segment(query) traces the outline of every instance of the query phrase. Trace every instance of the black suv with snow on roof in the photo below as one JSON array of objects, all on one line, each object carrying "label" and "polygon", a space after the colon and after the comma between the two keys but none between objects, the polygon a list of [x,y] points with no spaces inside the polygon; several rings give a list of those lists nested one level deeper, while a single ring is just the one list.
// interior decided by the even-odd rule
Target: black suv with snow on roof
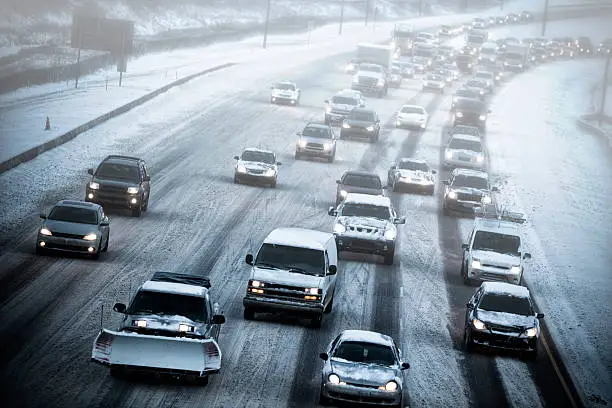
[{"label": "black suv with snow on roof", "polygon": [[86,194],[85,201],[97,203],[103,205],[121,207],[130,209],[133,216],[139,217],[143,211],[147,211],[150,191],[150,178],[144,160],[134,157],[115,155],[111,155],[106,157],[96,169],[89,169],[88,173],[93,176],[86,186]]}]

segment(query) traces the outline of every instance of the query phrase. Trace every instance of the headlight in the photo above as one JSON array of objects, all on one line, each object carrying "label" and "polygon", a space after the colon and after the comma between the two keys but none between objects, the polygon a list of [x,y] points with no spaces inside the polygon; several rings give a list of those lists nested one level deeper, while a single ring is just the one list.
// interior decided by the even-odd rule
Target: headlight
[{"label": "headlight", "polygon": [[486,325],[484,323],[477,319],[473,319],[472,323],[475,329],[480,330],[484,330],[486,329]]},{"label": "headlight", "polygon": [[307,141],[302,139],[301,138],[298,142],[299,147],[304,148],[306,147],[307,143]]},{"label": "headlight", "polygon": [[476,158],[476,160],[478,163],[482,163],[484,160],[484,156],[480,155],[479,154]]},{"label": "headlight", "polygon": [[430,84],[426,81],[423,81],[423,86],[427,86]]},{"label": "headlight", "polygon": [[342,190],[340,191],[340,195],[342,198],[346,198],[347,194],[348,194],[346,190]]},{"label": "headlight", "polygon": [[521,267],[519,266],[512,266],[511,271],[511,273],[515,274],[519,274],[521,271]]},{"label": "headlight", "polygon": [[274,177],[276,175],[276,171],[273,169],[268,169],[267,171],[266,169],[265,175],[268,177]]},{"label": "headlight", "polygon": [[358,83],[359,81],[358,76],[354,76],[352,79],[353,84],[354,83]]},{"label": "headlight", "polygon": [[91,233],[84,236],[83,239],[89,241],[93,241],[97,239],[97,234],[93,233]]},{"label": "headlight", "polygon": [[186,324],[179,324],[179,332],[192,332],[194,331],[194,327],[190,325]]},{"label": "headlight", "polygon": [[459,118],[463,117],[463,113],[461,112],[457,112],[456,111],[455,116]]},{"label": "headlight", "polygon": [[128,187],[127,192],[129,194],[136,194],[138,193],[140,188],[138,187]]},{"label": "headlight", "polygon": [[342,126],[343,128],[348,129],[350,128],[350,124],[349,124],[345,122],[342,124]]},{"label": "headlight", "polygon": [[327,143],[324,143],[324,150],[331,150],[333,146],[333,144],[329,142],[325,142]]},{"label": "headlight", "polygon": [[480,269],[481,267],[481,262],[479,260],[475,259],[473,259],[471,265],[473,269]]},{"label": "headlight", "polygon": [[377,84],[379,86],[383,86],[384,84],[384,80],[382,79],[378,79]]},{"label": "headlight", "polygon": [[366,130],[372,132],[370,131],[374,131],[374,127],[372,126],[368,126],[366,129]]},{"label": "headlight", "polygon": [[240,173],[245,173],[247,172],[246,168],[243,164],[239,164],[237,167],[237,172]]},{"label": "headlight", "polygon": [[472,68],[472,64],[470,63],[467,64],[468,68]]},{"label": "headlight", "polygon": [[327,106],[325,110],[327,114],[331,113],[332,108],[330,107],[332,106]]},{"label": "headlight", "polygon": [[495,78],[498,82],[501,78],[500,76],[496,76]]},{"label": "headlight", "polygon": [[482,202],[485,204],[490,204],[492,201],[490,196],[485,196],[482,198]]},{"label": "headlight", "polygon": [[47,228],[43,228],[38,232],[42,235],[48,236],[52,236],[52,232],[48,229]]},{"label": "headlight", "polygon": [[398,388],[398,384],[394,381],[389,381],[384,387],[385,391],[392,392],[396,391]]},{"label": "headlight", "polygon": [[384,234],[384,238],[388,240],[393,240],[396,238],[397,234],[396,230],[394,229],[387,229]]},{"label": "headlight", "polygon": [[264,287],[264,282],[262,282],[257,280],[253,280],[250,282],[250,286],[258,288],[263,287]]},{"label": "headlight", "polygon": [[337,223],[336,223],[333,228],[333,232],[337,234],[342,234],[346,231],[346,227],[344,225]]},{"label": "headlight", "polygon": [[453,155],[454,154],[450,151],[446,151],[445,154],[445,158],[449,160],[452,159]]},{"label": "headlight", "polygon": [[100,186],[99,183],[95,182],[90,182],[89,184],[89,188],[95,190],[99,189]]},{"label": "headlight", "polygon": [[147,327],[147,321],[145,320],[135,320],[132,322],[133,326],[145,328],[143,327]]},{"label": "headlight", "polygon": [[335,385],[339,385],[340,383],[340,378],[335,374],[330,374],[328,377],[329,384],[330,383]]},{"label": "headlight", "polygon": [[532,327],[534,328],[530,328],[525,331],[525,335],[528,337],[535,337],[537,335],[538,331],[536,327]]},{"label": "headlight", "polygon": [[480,90],[479,94],[480,92],[480,95],[484,95],[485,91],[484,90]]},{"label": "headlight", "polygon": [[305,288],[305,292],[308,294],[314,295],[318,295],[321,294],[321,290],[318,288]]},{"label": "headlight", "polygon": [[457,195],[455,191],[451,191],[448,193],[448,197],[453,200],[455,200],[457,197]]}]

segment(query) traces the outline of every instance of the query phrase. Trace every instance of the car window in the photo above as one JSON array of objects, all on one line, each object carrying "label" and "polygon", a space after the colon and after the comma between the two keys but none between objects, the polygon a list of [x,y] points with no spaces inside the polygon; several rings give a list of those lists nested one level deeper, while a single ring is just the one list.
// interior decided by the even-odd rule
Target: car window
[{"label": "car window", "polygon": [[255,266],[276,268],[283,269],[293,269],[298,273],[303,273],[308,275],[321,276],[325,276],[325,264],[324,251],[313,249],[265,243],[260,250],[255,261]]},{"label": "car window", "polygon": [[[465,99],[458,101],[458,102],[456,106],[459,110],[465,110],[473,112],[484,112],[485,110],[485,105],[481,102],[477,100],[469,99]],[[478,86],[480,87],[482,83],[478,82]]]},{"label": "car window", "polygon": [[498,232],[482,231],[477,231],[474,237],[472,248],[473,250],[494,251],[494,252],[512,255],[519,255],[520,240],[519,236],[497,233]]},{"label": "car window", "polygon": [[274,88],[280,90],[287,90],[294,91],[295,89],[295,85],[291,84],[280,83],[275,85]]},{"label": "car window", "polygon": [[327,139],[331,139],[332,135],[329,129],[325,128],[309,126],[308,126],[303,129],[302,134],[304,136],[316,138]]},{"label": "car window", "polygon": [[396,364],[395,355],[391,347],[382,345],[362,342],[344,341],[338,345],[334,352],[333,357],[334,358],[352,362],[368,364],[376,364],[380,365],[391,366]]},{"label": "car window", "polygon": [[374,112],[353,110],[349,115],[351,119],[362,121],[374,122],[376,119],[376,115]]},{"label": "car window", "polygon": [[460,125],[453,128],[452,133],[455,134],[460,134],[476,136],[480,136],[480,133],[478,129],[479,128],[467,126],[460,126]]},{"label": "car window", "polygon": [[485,178],[472,176],[461,175],[457,175],[453,180],[452,187],[464,187],[477,189],[484,190],[488,190],[488,182]]},{"label": "car window", "polygon": [[416,171],[420,171],[429,172],[429,166],[425,163],[416,162],[412,161],[401,161],[399,164],[398,168],[401,169]]},{"label": "car window", "polygon": [[378,176],[372,176],[360,174],[352,174],[348,173],[344,178],[342,184],[350,186],[362,187],[367,188],[377,189],[381,189],[382,187],[380,179]]},{"label": "car window", "polygon": [[485,293],[482,298],[478,306],[479,309],[487,311],[509,313],[518,315],[529,316],[533,314],[531,304],[528,298],[512,296],[508,294],[489,293]]},{"label": "car window", "polygon": [[175,294],[142,290],[137,293],[128,310],[128,314],[156,314],[170,316],[181,316],[196,322],[203,322],[207,321],[207,312],[205,300],[200,297]]},{"label": "car window", "polygon": [[405,106],[403,107],[402,107],[400,112],[403,113],[410,113],[423,114],[425,113],[424,108],[421,107]]},{"label": "car window", "polygon": [[482,152],[482,146],[480,142],[476,141],[453,138],[449,144],[448,148],[451,149],[464,150],[468,150],[480,153]]},{"label": "car window", "polygon": [[352,216],[359,217],[376,218],[384,220],[389,220],[391,217],[391,212],[388,207],[371,205],[367,204],[353,203],[344,203],[340,210],[340,216]]},{"label": "car window", "polygon": [[132,181],[136,182],[140,180],[139,168],[137,164],[132,165],[115,163],[109,163],[105,162],[100,165],[96,171],[95,176],[101,178],[121,180]]},{"label": "car window", "polygon": [[66,206],[55,206],[51,211],[47,218],[47,219],[51,220],[85,224],[96,225],[98,222],[98,215],[96,210],[92,209]]},{"label": "car window", "polygon": [[332,103],[335,104],[351,105],[355,106],[358,105],[358,101],[356,98],[341,96],[334,96],[332,99]]},{"label": "car window", "polygon": [[245,161],[258,162],[269,164],[275,164],[275,157],[273,153],[267,152],[247,150],[242,153],[241,160]]}]

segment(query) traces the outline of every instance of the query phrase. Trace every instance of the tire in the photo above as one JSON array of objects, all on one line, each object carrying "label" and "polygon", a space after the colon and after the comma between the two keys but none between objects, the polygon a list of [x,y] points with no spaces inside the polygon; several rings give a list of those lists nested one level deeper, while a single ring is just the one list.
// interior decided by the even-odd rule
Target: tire
[{"label": "tire", "polygon": [[466,266],[462,266],[462,269],[464,269],[464,273],[462,275],[464,284],[468,286],[472,286],[473,285],[473,281],[470,277],[469,279],[467,268],[464,267]]},{"label": "tire", "polygon": [[240,184],[240,182],[236,175],[235,174],[233,180],[234,184]]},{"label": "tire", "polygon": [[244,320],[253,320],[255,317],[255,313],[252,309],[245,307],[243,312],[243,316]]},{"label": "tire", "polygon": [[335,153],[327,159],[329,163],[333,163],[335,159]]},{"label": "tire", "polygon": [[131,212],[132,217],[140,217],[142,214],[142,209],[141,205],[136,206],[138,207],[132,209]]},{"label": "tire", "polygon": [[397,192],[398,190],[396,183],[393,183],[392,186],[392,192]]},{"label": "tire", "polygon": [[384,255],[384,264],[387,265],[393,265],[394,261],[394,250],[395,249],[391,250]]},{"label": "tire", "polygon": [[469,352],[473,351],[474,345],[472,339],[471,334],[472,333],[468,334],[468,329],[466,328],[464,329],[463,344],[465,351]]},{"label": "tire", "polygon": [[536,361],[538,356],[538,351],[537,347],[532,351],[524,352],[523,355],[526,360],[531,361]]},{"label": "tire", "polygon": [[310,327],[315,328],[320,328],[321,326],[323,316],[321,315],[316,315],[311,318]]},{"label": "tire", "polygon": [[295,155],[295,160],[300,160],[301,158],[300,152],[299,154],[296,150]]},{"label": "tire", "polygon": [[429,189],[427,193],[432,196],[435,194],[435,187],[433,187]]},{"label": "tire", "polygon": [[107,252],[108,250],[109,241],[109,237],[107,237],[107,240],[103,249],[102,250],[103,252]]},{"label": "tire", "polygon": [[331,400],[327,397],[324,396],[322,392],[322,387],[324,386],[321,386],[321,389],[319,397],[319,405],[323,406],[327,406],[331,405]]},{"label": "tire", "polygon": [[143,210],[141,211],[146,212],[148,210],[149,198],[147,198],[147,199],[144,203]]},{"label": "tire", "polygon": [[270,183],[270,187],[272,188],[276,188],[277,182],[277,181],[275,178],[274,181]]},{"label": "tire", "polygon": [[98,251],[94,253],[91,257],[91,259],[95,260],[99,260],[100,258],[100,257],[102,250],[98,250]]},{"label": "tire", "polygon": [[330,301],[324,310],[324,313],[327,314],[331,313],[333,309],[333,304],[335,296],[335,294],[332,294],[332,297]]},{"label": "tire", "polygon": [[38,245],[36,245],[35,250],[36,254],[39,255],[46,255],[46,250],[42,248]]},{"label": "tire", "polygon": [[450,216],[450,212],[446,206],[444,206],[443,209],[443,215],[446,216]]}]

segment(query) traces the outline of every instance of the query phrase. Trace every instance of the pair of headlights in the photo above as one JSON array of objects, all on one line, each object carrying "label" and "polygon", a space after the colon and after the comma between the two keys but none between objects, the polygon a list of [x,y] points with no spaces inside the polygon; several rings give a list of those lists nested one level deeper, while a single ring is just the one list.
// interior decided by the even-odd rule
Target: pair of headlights
[{"label": "pair of headlights", "polygon": [[[395,229],[387,229],[384,233],[383,235],[386,240],[394,241],[397,236],[397,233]],[[346,226],[340,223],[336,223],[333,228],[333,232],[336,234],[342,234],[346,232]]]},{"label": "pair of headlights", "polygon": [[[127,193],[130,194],[136,194],[140,191],[140,187],[136,187],[134,186],[132,187],[128,187],[127,189]],[[89,184],[89,188],[93,190],[97,190],[100,188],[100,184],[96,182],[90,182]]]},{"label": "pair of headlights", "polygon": [[[475,329],[481,331],[486,330],[487,328],[485,323],[475,318],[472,320],[472,324]],[[535,337],[537,335],[538,331],[537,327],[533,327],[524,331],[523,334],[528,337],[531,338]]]},{"label": "pair of headlights", "polygon": [[[241,164],[239,164],[236,169],[237,172],[240,173],[247,173],[247,169],[245,165]],[[276,170],[272,169],[267,169],[264,174],[267,177],[274,177],[276,174]]]},{"label": "pair of headlights", "polygon": [[[187,333],[188,332],[194,332],[195,328],[194,326],[186,324],[179,324],[178,331],[181,332]],[[145,320],[133,320],[132,323],[133,326],[141,328],[146,328],[147,326],[147,321]]]},{"label": "pair of headlights", "polygon": [[[482,197],[482,202],[485,204],[490,204],[492,201],[491,197],[487,195],[486,195]],[[458,199],[457,198],[457,194],[455,191],[451,190],[448,194],[448,198],[452,200]]]},{"label": "pair of headlights", "polygon": [[[380,386],[378,388],[379,390],[383,390],[389,392],[393,392],[397,390],[398,388],[398,384],[394,381],[390,381],[385,384],[386,385]],[[333,373],[328,376],[328,381],[330,384],[337,385],[346,385],[346,383],[341,381],[339,376]]]},{"label": "pair of headlights", "polygon": [[[482,265],[479,259],[473,259],[471,265],[472,269],[481,269]],[[521,272],[521,268],[520,265],[515,265],[511,267],[510,272],[513,274],[518,274]]]},{"label": "pair of headlights", "polygon": [[[352,126],[348,123],[344,122],[342,126],[345,129],[350,129],[351,127]],[[374,131],[374,126],[369,126],[365,129],[370,132]]]},{"label": "pair of headlights", "polygon": [[[455,115],[456,118],[461,118],[465,115],[461,112],[456,112]],[[479,120],[484,121],[487,119],[486,115],[480,115],[479,118]],[[483,93],[484,95],[484,91],[480,91],[481,96]]]},{"label": "pair of headlights", "polygon": [[[97,234],[93,233],[91,233],[82,237],[83,240],[90,241],[95,241],[97,238]],[[47,236],[51,236],[53,235],[51,231],[47,228],[40,228],[42,229],[38,232],[42,235]]]}]

